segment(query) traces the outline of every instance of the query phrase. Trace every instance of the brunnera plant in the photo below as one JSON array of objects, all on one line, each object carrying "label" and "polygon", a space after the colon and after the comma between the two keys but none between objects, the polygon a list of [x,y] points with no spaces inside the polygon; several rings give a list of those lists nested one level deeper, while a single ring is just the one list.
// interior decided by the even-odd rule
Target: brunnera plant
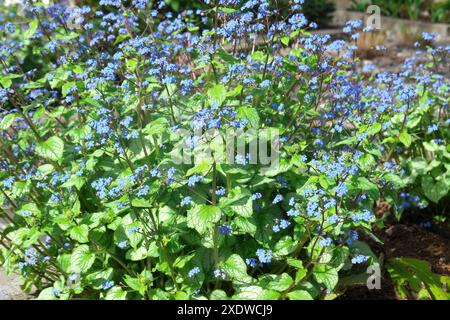
[{"label": "brunnera plant", "polygon": [[[349,39],[345,41],[309,32],[317,26],[302,15],[302,1],[292,1],[289,16],[282,19],[275,4],[264,0],[236,1],[204,1],[205,10],[168,12],[163,2],[140,0],[100,0],[98,8],[84,7],[71,8],[57,3],[45,6],[38,1],[28,1],[24,7],[7,7],[0,3],[3,24],[0,30],[0,93],[1,111],[0,214],[11,223],[2,231],[0,258],[7,272],[19,271],[24,280],[24,290],[39,289],[41,299],[329,299],[341,294],[352,277],[379,261],[367,244],[358,239],[363,233],[375,238],[371,227],[383,221],[373,213],[379,200],[388,200],[396,209],[404,200],[398,195],[414,182],[406,169],[413,157],[432,162],[419,168],[427,187],[440,190],[430,201],[439,201],[449,190],[448,104],[449,98],[448,64],[449,48],[430,45],[404,64],[400,73],[358,70],[355,43],[363,27],[361,21],[349,21],[344,30]],[[279,133],[278,141],[267,140],[279,162],[270,168],[250,157],[250,151],[232,155],[230,162],[215,158],[231,140],[249,147],[254,137],[228,133],[263,129]],[[432,147],[439,156],[441,167],[423,153]],[[180,162],[180,146],[191,151]],[[190,160],[197,154],[211,154],[195,162]],[[201,134],[212,129],[218,139]],[[422,197],[416,203],[426,206],[428,198]]]}]

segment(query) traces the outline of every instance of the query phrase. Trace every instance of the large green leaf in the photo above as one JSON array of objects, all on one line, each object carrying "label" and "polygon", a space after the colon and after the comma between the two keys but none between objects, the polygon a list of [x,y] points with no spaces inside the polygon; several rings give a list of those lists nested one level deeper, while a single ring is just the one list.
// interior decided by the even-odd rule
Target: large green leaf
[{"label": "large green leaf", "polygon": [[339,279],[338,274],[338,270],[335,268],[330,268],[329,266],[325,265],[318,265],[313,268],[315,269],[314,270],[313,275],[317,282],[325,285],[327,289],[332,290],[335,288],[337,284]]},{"label": "large green leaf", "polygon": [[367,179],[368,178],[362,177],[358,177],[357,179],[356,186],[359,190],[363,191],[368,194],[371,198],[371,199],[376,200],[378,199],[380,195],[379,191],[378,186]]},{"label": "large green leaf", "polygon": [[438,203],[440,199],[447,195],[448,191],[448,187],[446,183],[444,181],[440,180],[441,181],[436,181],[430,176],[423,176],[422,179],[421,183],[422,189],[427,198],[431,200],[432,202],[437,203]]},{"label": "large green leaf", "polygon": [[231,280],[243,280],[247,278],[248,277],[247,272],[247,266],[242,258],[237,254],[232,254],[225,262],[223,265],[223,269],[224,271]]},{"label": "large green leaf", "polygon": [[0,130],[5,130],[9,128],[14,121],[17,116],[17,114],[9,114],[5,116],[0,123]]},{"label": "large green leaf", "polygon": [[55,161],[59,161],[62,159],[64,150],[64,142],[58,137],[54,136],[43,142],[38,142],[36,145],[36,153],[40,156],[47,159]]},{"label": "large green leaf", "polygon": [[246,119],[249,123],[250,127],[254,129],[258,129],[259,127],[260,118],[258,112],[255,108],[242,106],[244,107],[239,108],[238,111],[238,118],[242,119]]},{"label": "large green leaf", "polygon": [[411,291],[418,293],[420,297],[438,300],[450,300],[450,294],[444,290],[445,284],[448,280],[448,278],[440,276],[431,272],[431,267],[428,262],[410,258],[394,258],[387,261],[387,269],[396,287],[397,292],[401,297],[407,299],[410,295]]},{"label": "large green leaf", "polygon": [[262,278],[261,283],[263,287],[281,292],[282,292],[290,288],[294,281],[291,276],[286,273],[284,273],[280,275],[266,275],[268,276]]},{"label": "large green leaf", "polygon": [[208,96],[208,102],[211,104],[216,104],[220,106],[226,100],[227,96],[227,91],[224,85],[222,84],[218,84],[208,90],[207,94]]},{"label": "large green leaf", "polygon": [[412,138],[410,134],[406,131],[402,131],[399,136],[400,143],[401,141],[406,147],[410,147],[410,146],[412,142]]},{"label": "large green leaf", "polygon": [[29,23],[28,28],[24,33],[24,38],[25,40],[30,38],[30,37],[34,35],[39,25],[39,21],[38,19],[34,19]]},{"label": "large green leaf", "polygon": [[95,254],[91,252],[88,245],[82,245],[76,248],[75,248],[72,254],[71,259],[71,265],[73,272],[78,273],[85,273],[91,268],[95,261]]},{"label": "large green leaf", "polygon": [[108,300],[125,300],[127,293],[120,287],[116,286],[112,288],[111,288],[106,295],[105,299]]},{"label": "large green leaf", "polygon": [[188,211],[187,219],[188,227],[193,228],[201,234],[203,234],[216,223],[220,220],[221,216],[221,211],[218,207],[214,206],[206,205],[200,205]]},{"label": "large green leaf", "polygon": [[291,300],[313,300],[313,298],[309,292],[304,290],[294,290],[296,291],[289,292],[287,295],[287,297]]},{"label": "large green leaf", "polygon": [[88,236],[89,232],[89,227],[86,225],[81,225],[73,227],[70,232],[70,237],[75,240],[81,243],[87,243],[89,240]]}]

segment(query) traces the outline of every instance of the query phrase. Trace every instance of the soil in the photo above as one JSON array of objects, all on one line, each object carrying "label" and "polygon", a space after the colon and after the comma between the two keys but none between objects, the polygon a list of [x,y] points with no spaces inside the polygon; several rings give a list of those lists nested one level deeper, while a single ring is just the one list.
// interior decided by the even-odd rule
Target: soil
[{"label": "soil", "polygon": [[[423,228],[416,224],[411,224],[404,220],[404,223],[389,225],[381,230],[375,231],[375,235],[385,244],[383,245],[375,242],[367,237],[363,237],[371,246],[372,250],[379,256],[383,254],[385,260],[390,258],[401,257],[413,258],[423,260],[429,262],[431,266],[432,272],[444,275],[450,275],[450,236],[449,238],[450,226],[443,224],[439,225],[433,224],[428,228]],[[355,287],[347,290],[345,294],[340,297],[340,299],[347,300],[394,300],[398,299],[395,292],[394,287],[386,270],[383,270],[382,286],[380,290],[369,290],[366,286]]]}]

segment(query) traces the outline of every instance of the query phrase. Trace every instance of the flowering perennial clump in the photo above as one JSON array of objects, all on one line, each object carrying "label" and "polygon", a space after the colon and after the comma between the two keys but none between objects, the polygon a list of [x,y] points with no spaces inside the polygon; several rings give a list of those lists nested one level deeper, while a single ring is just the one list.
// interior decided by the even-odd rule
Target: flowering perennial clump
[{"label": "flowering perennial clump", "polygon": [[[448,135],[450,83],[448,76],[450,47],[434,46],[430,35],[425,33],[415,56],[405,61],[398,72],[358,70],[356,41],[365,28],[361,21],[349,21],[344,28],[348,41],[313,32],[317,25],[303,16],[302,1],[293,1],[285,18],[275,2],[262,0],[236,1],[198,1],[203,9],[171,12],[162,0],[102,1],[95,7],[84,6],[71,13],[64,5],[45,6],[37,0],[18,9],[0,4],[0,216],[10,223],[1,236],[0,262],[8,272],[19,271],[27,288],[37,287],[43,299],[97,298],[106,299],[320,299],[336,297],[345,290],[344,279],[379,261],[368,245],[359,240],[362,234],[372,235],[372,225],[383,220],[375,211],[379,201],[388,201],[395,215],[410,207],[424,208],[431,202],[437,203],[446,197],[450,186]],[[276,144],[279,163],[269,168],[246,153],[231,156],[233,163],[216,162],[218,144],[200,133],[212,130],[221,141],[251,143],[249,136],[227,136],[228,129],[253,130],[269,129],[280,134]],[[198,162],[174,162],[181,144],[195,154],[212,153]]]}]

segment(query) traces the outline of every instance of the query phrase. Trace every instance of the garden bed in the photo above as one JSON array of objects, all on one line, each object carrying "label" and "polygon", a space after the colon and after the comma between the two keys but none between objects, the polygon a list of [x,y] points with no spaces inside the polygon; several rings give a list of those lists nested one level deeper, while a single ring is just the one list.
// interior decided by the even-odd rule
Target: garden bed
[{"label": "garden bed", "polygon": [[[65,6],[30,6],[24,16],[16,17],[13,9],[0,6],[7,21],[0,34],[6,48],[0,54],[3,70],[0,76],[0,137],[0,214],[7,218],[13,213],[9,226],[1,231],[0,260],[5,270],[24,279],[24,289],[36,288],[39,299],[129,299],[136,300],[198,299],[275,300],[332,299],[347,291],[340,299],[415,298],[415,294],[403,291],[404,278],[425,299],[450,299],[450,293],[443,285],[449,270],[448,225],[425,225],[424,221],[446,221],[444,204],[450,191],[449,105],[448,48],[433,44],[433,34],[424,34],[415,49],[387,51],[363,40],[387,43],[383,31],[371,33],[354,17],[330,37],[305,18],[298,1],[289,3],[286,20],[280,20],[274,3],[222,1],[201,12],[172,13],[161,3],[155,13],[146,1],[100,1],[59,19]],[[385,265],[381,290],[368,292],[351,286],[367,283],[367,269]],[[421,277],[410,282],[411,270],[419,272]],[[434,287],[432,293],[422,290],[429,282]],[[232,150],[222,142],[233,142]],[[433,210],[416,212],[413,208]]]},{"label": "garden bed", "polygon": [[[375,242],[367,237],[365,240],[369,242],[374,251],[379,255],[383,255],[386,260],[392,258],[402,257],[413,258],[426,261],[431,264],[432,272],[444,275],[450,275],[450,239],[442,234],[442,231],[438,233],[433,232],[433,228],[423,228],[416,224],[398,223],[388,225],[384,228],[375,232],[376,236],[384,243],[382,244]],[[384,269],[380,290],[370,290],[365,286],[359,286],[349,289],[339,298],[345,300],[367,300],[383,299],[394,300],[398,298],[395,292],[394,286],[388,272]],[[442,225],[439,229],[450,232],[448,225]]]}]

